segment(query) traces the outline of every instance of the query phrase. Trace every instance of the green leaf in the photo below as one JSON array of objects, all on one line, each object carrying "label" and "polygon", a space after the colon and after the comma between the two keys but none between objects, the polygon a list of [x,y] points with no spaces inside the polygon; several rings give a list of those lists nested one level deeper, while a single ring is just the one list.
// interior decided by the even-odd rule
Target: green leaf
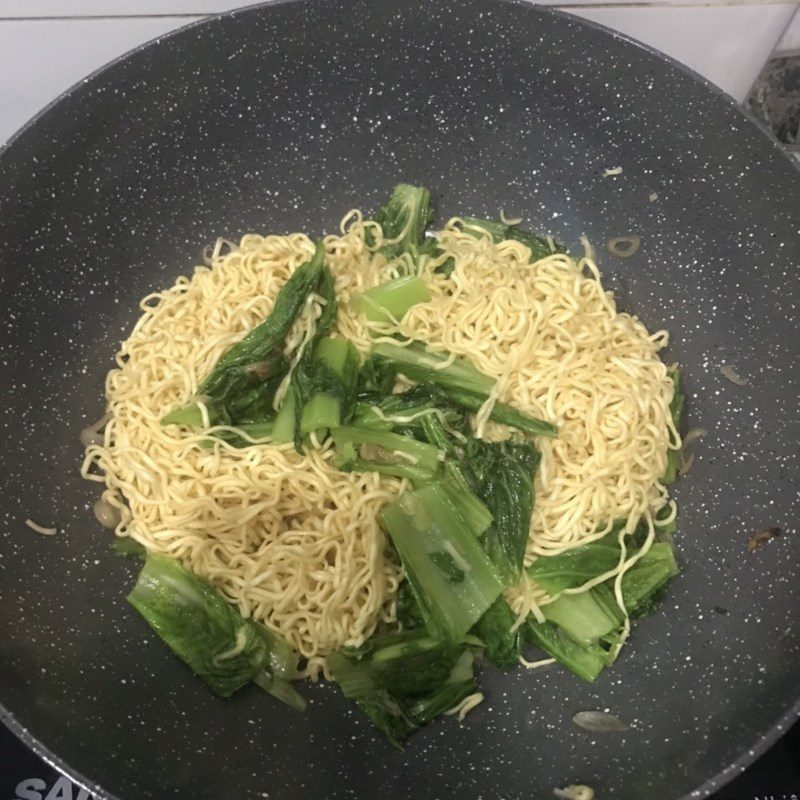
[{"label": "green leaf", "polygon": [[372,637],[360,648],[346,648],[330,655],[327,663],[346,697],[355,701],[357,705],[396,747],[412,732],[455,705],[475,690],[472,668],[473,656],[464,642],[446,643],[433,638],[423,629]]},{"label": "green leaf", "polygon": [[534,500],[533,479],[541,457],[529,441],[515,441],[490,442],[473,438],[468,441],[464,456],[464,464],[471,478],[477,494],[492,515],[493,521],[483,538],[483,547],[506,585],[515,583],[521,572],[530,529],[530,523]]},{"label": "green leaf", "polygon": [[[529,576],[548,593],[554,595],[564,590],[577,588],[600,575],[615,569],[620,562],[621,552],[619,534],[625,524],[624,520],[617,520],[608,534],[598,541],[583,545],[553,556],[540,557],[527,570]],[[655,541],[646,554],[636,561],[624,574],[622,580],[623,597],[628,612],[646,612],[656,601],[656,597],[665,584],[679,572],[672,549],[668,543]],[[626,561],[638,555],[646,535],[646,525],[640,524],[636,531],[626,539]],[[609,579],[598,588],[613,587],[613,579]]]},{"label": "green leaf", "polygon": [[513,630],[516,621],[516,617],[503,597],[499,597],[480,619],[472,631],[483,643],[486,657],[499,668],[505,670],[513,668],[517,663],[520,652],[521,634],[521,629]]},{"label": "green leaf", "polygon": [[666,542],[655,542],[648,551],[624,573],[621,583],[622,595],[628,612],[640,614],[651,611],[657,600],[658,594],[670,579],[678,574],[679,570],[671,547]]},{"label": "green leaf", "polygon": [[218,694],[227,698],[265,669],[280,677],[296,671],[297,659],[286,642],[255,623],[242,617],[202,579],[185,570],[176,560],[150,553],[128,600],[177,656],[181,659]]},{"label": "green leaf", "polygon": [[200,387],[200,392],[214,395],[218,386],[226,380],[226,370],[236,367],[244,367],[262,361],[284,340],[295,320],[303,309],[308,297],[317,286],[323,269],[324,257],[324,246],[318,241],[312,258],[297,268],[278,293],[272,311],[266,320],[251,331],[222,357],[213,371],[203,382]]},{"label": "green leaf", "polygon": [[356,393],[359,400],[370,399],[374,397],[381,398],[392,393],[393,388],[396,381],[396,375],[392,367],[369,356],[362,365],[359,372]]},{"label": "green leaf", "polygon": [[412,630],[420,627],[424,627],[424,621],[415,598],[413,591],[407,579],[403,579],[398,589],[396,599],[396,612],[398,621],[403,625],[404,630]]},{"label": "green leaf", "polygon": [[[380,252],[389,260],[405,252],[413,252],[412,248],[419,248],[423,243],[426,228],[432,217],[430,206],[430,195],[427,189],[399,183],[394,189],[386,205],[380,209],[375,218],[382,228],[384,240],[397,240],[390,244],[382,245]],[[372,237],[368,234],[367,238],[368,244],[372,245]]]},{"label": "green leaf", "polygon": [[619,543],[619,534],[625,524],[625,520],[617,520],[607,535],[597,541],[567,550],[556,555],[539,557],[527,570],[529,576],[549,594],[554,595],[565,589],[577,588],[596,577],[617,567],[620,561],[621,549]]},{"label": "green leaf", "polygon": [[[275,416],[272,406],[275,393],[288,370],[288,364],[280,348],[293,323],[302,310],[311,291],[319,291],[323,274],[324,246],[318,242],[312,258],[297,268],[278,293],[270,315],[224,355],[199,387],[198,394],[204,399],[211,425],[267,422]],[[162,424],[178,424],[199,427],[204,423],[196,402],[183,407],[172,411],[162,419]]]}]

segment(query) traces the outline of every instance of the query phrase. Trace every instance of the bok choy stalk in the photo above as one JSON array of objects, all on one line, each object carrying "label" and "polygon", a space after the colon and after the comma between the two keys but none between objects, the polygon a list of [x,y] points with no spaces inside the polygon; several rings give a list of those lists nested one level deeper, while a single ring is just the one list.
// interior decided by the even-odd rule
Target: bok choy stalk
[{"label": "bok choy stalk", "polygon": [[[271,314],[224,355],[198,389],[198,396],[202,397],[207,408],[210,425],[267,422],[274,414],[272,407],[273,396],[289,368],[280,348],[293,323],[303,308],[310,294],[318,288],[323,270],[324,248],[319,242],[311,259],[298,267],[278,293]],[[202,425],[203,417],[197,403],[191,403],[167,413],[161,424]]]},{"label": "bok choy stalk", "polygon": [[604,584],[586,592],[561,596],[551,603],[540,606],[546,622],[539,624],[530,616],[523,627],[523,635],[528,642],[537,646],[583,679],[591,682],[595,680],[603,669],[615,661],[616,647],[620,640],[623,616],[616,602],[610,587]]},{"label": "bok choy stalk", "polygon": [[182,660],[219,695],[227,698],[250,681],[254,681],[284,702],[302,711],[306,703],[291,686],[291,680],[296,677],[298,660],[288,643],[252,621],[242,617],[202,579],[184,569],[176,560],[149,552],[135,586],[127,599],[177,656]]},{"label": "bok choy stalk", "polygon": [[381,342],[374,347],[372,353],[374,358],[389,364],[396,371],[415,381],[432,383],[446,390],[455,389],[478,395],[487,398],[494,385],[494,380],[478,371],[471,362],[464,358],[456,358],[452,364],[443,368],[449,357],[445,354],[428,350],[422,342],[414,342],[406,346],[394,345],[387,342]]},{"label": "bok choy stalk", "polygon": [[300,420],[300,432],[305,435],[315,431],[326,431],[330,428],[336,428],[347,422],[354,409],[354,397],[359,365],[359,358],[355,347],[348,341],[338,338],[324,338],[319,341],[314,354],[315,363],[310,375],[314,383],[313,388],[306,387],[305,391],[311,396],[303,408]]},{"label": "bok choy stalk", "polygon": [[599,644],[584,646],[577,643],[555,625],[549,622],[537,623],[531,616],[523,626],[521,630],[526,641],[540,649],[586,681],[593,682],[609,663],[609,652]]},{"label": "bok choy stalk", "polygon": [[[457,357],[451,365],[443,366],[450,359],[446,355],[430,351],[419,341],[407,346],[402,346],[381,342],[373,348],[373,358],[412,380],[422,383],[431,383],[443,389],[453,403],[476,411],[488,397],[494,385],[494,381],[479,371],[466,359]],[[557,435],[557,429],[549,423],[534,418],[501,403],[495,403],[490,418],[496,421],[516,427],[527,432],[551,437]]]},{"label": "bok choy stalk", "polygon": [[430,293],[425,283],[417,276],[405,276],[384,283],[374,288],[364,291],[357,299],[357,306],[369,321],[381,323],[389,323],[395,320],[401,320],[408,310],[413,306],[420,303],[427,302],[431,299]]},{"label": "bok choy stalk", "polygon": [[332,430],[331,435],[338,451],[348,443],[354,446],[363,460],[377,464],[388,464],[411,465],[424,470],[432,477],[441,470],[440,450],[433,445],[390,431],[359,428],[351,426]]},{"label": "bok choy stalk", "polygon": [[[326,394],[339,401],[339,414],[342,419],[349,418],[354,402],[353,392],[350,383],[355,381],[352,358],[345,346],[341,352],[341,356],[336,358],[337,364],[341,358],[342,374],[338,374],[325,358],[317,358],[315,354],[318,346],[335,322],[338,312],[338,303],[335,295],[334,278],[329,268],[322,266],[316,292],[323,302],[321,316],[316,320],[314,332],[291,373],[289,392],[294,396],[294,441],[297,452],[302,453],[303,432],[302,428],[303,414],[307,406],[316,395]],[[307,421],[308,426],[314,423],[314,413],[310,411]]]},{"label": "bok choy stalk", "polygon": [[346,648],[328,656],[328,665],[346,697],[355,701],[358,706],[397,748],[401,748],[401,741],[415,730],[455,705],[476,690],[472,666],[473,656],[465,643],[447,643],[433,638],[423,629],[378,636],[374,636],[358,649]]},{"label": "bok choy stalk", "polygon": [[482,549],[469,524],[441,482],[433,482],[411,492],[406,492],[396,501],[384,507],[381,513],[382,521],[401,559],[427,630],[433,636],[449,641],[459,641],[491,605],[503,589],[503,584],[494,566]]},{"label": "bok choy stalk", "polygon": [[623,616],[610,587],[604,583],[587,591],[575,594],[563,594],[553,601],[541,606],[541,610],[546,620],[557,625],[575,641],[584,646],[594,644],[611,634],[619,628],[623,620]]}]

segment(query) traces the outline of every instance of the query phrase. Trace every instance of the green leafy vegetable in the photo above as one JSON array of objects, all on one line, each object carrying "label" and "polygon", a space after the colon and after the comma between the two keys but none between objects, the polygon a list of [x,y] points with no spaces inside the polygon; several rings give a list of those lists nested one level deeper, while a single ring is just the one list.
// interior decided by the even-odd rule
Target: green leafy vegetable
[{"label": "green leafy vegetable", "polygon": [[128,600],[177,656],[181,659],[218,694],[226,698],[262,673],[266,673],[264,680],[286,680],[296,674],[297,657],[286,642],[255,623],[242,617],[202,579],[185,570],[176,560],[150,553]]},{"label": "green leafy vegetable", "polygon": [[[294,396],[294,416],[295,424],[294,441],[297,452],[302,454],[303,416],[306,407],[316,395],[327,395],[340,401],[338,407],[340,416],[347,418],[352,412],[353,397],[350,382],[355,383],[357,372],[353,371],[352,362],[347,363],[349,344],[342,348],[342,374],[338,374],[325,358],[327,351],[323,351],[323,357],[316,358],[317,347],[333,325],[338,314],[338,303],[335,296],[333,275],[327,267],[322,266],[316,292],[323,302],[321,315],[316,322],[314,333],[292,371],[290,379],[290,390]],[[314,413],[323,411],[318,408],[307,415],[306,424],[313,425],[316,421]],[[328,413],[335,414],[329,406],[336,404],[328,404]]]},{"label": "green leafy vegetable", "polygon": [[[394,189],[386,205],[380,209],[375,218],[382,228],[384,240],[393,242],[380,247],[380,252],[389,260],[405,252],[412,252],[421,247],[425,236],[425,230],[431,219],[430,195],[427,189],[399,183]],[[371,237],[368,233],[368,244],[372,244]]]},{"label": "green leafy vegetable", "polygon": [[[448,493],[440,483],[431,483],[404,495],[397,501],[386,506],[381,513],[382,520],[400,556],[426,626],[431,635],[450,641],[459,641],[496,599],[503,587],[499,576]],[[464,574],[464,580],[453,583],[432,558],[433,554],[447,552]]]},{"label": "green leafy vegetable", "polygon": [[[617,520],[607,535],[599,540],[564,552],[557,555],[540,557],[527,569],[528,575],[549,594],[555,595],[566,589],[575,589],[600,575],[615,569],[620,562],[621,552],[619,534],[624,526],[624,520]],[[654,602],[657,594],[667,582],[679,572],[672,549],[666,542],[655,541],[645,554],[626,570],[622,579],[622,593],[628,612],[649,608]],[[646,537],[646,525],[642,524],[626,540],[626,560],[633,558],[639,553]],[[614,580],[610,579],[596,588],[604,590],[612,585]]]},{"label": "green leafy vegetable", "polygon": [[459,389],[487,397],[494,385],[494,381],[477,370],[471,362],[463,358],[456,358],[450,366],[442,367],[449,359],[448,355],[428,350],[421,341],[405,346],[394,345],[383,341],[373,348],[373,357],[389,364],[396,371],[415,381],[432,383],[446,389],[452,388]]},{"label": "green leafy vegetable", "polygon": [[584,646],[594,644],[618,630],[622,621],[622,613],[616,602],[612,590],[604,584],[587,591],[575,594],[563,594],[552,602],[542,606],[541,610],[546,620],[557,625],[576,642]]},{"label": "green leafy vegetable", "polygon": [[318,342],[314,355],[314,364],[307,377],[314,385],[305,387],[304,392],[311,397],[303,408],[300,420],[300,432],[305,435],[317,431],[338,427],[347,422],[352,415],[354,408],[354,398],[359,366],[359,358],[355,347],[348,341],[338,338],[323,338]]},{"label": "green leafy vegetable", "polygon": [[147,550],[141,543],[129,536],[122,537],[116,536],[112,541],[111,546],[116,555],[127,558],[146,558],[147,554]]},{"label": "green leafy vegetable", "polygon": [[581,646],[552,623],[546,622],[539,624],[529,617],[522,629],[525,640],[538,647],[586,681],[593,682],[609,663],[609,652],[600,644]]},{"label": "green leafy vegetable", "polygon": [[640,615],[650,612],[657,603],[661,591],[668,581],[679,573],[679,571],[672,548],[666,542],[654,542],[648,551],[623,574],[621,585],[623,598],[628,612]]},{"label": "green leafy vegetable", "polygon": [[396,374],[392,367],[384,362],[377,361],[369,356],[362,365],[359,372],[356,393],[359,401],[368,402],[374,398],[379,399],[391,394],[396,381]]},{"label": "green leafy vegetable", "polygon": [[423,619],[410,584],[407,579],[404,579],[398,588],[396,599],[396,612],[398,621],[402,624],[403,628],[408,630],[423,627],[425,623]]},{"label": "green leafy vegetable", "polygon": [[408,479],[414,486],[420,486],[430,482],[437,476],[435,471],[414,465],[405,461],[397,455],[390,454],[378,447],[369,447],[365,452],[372,460],[359,456],[359,452],[354,443],[345,438],[339,437],[337,442],[337,436],[335,430],[332,437],[336,447],[336,458],[335,463],[338,469],[347,472],[359,472],[372,471],[395,477]]},{"label": "green leafy vegetable", "polygon": [[464,232],[474,235],[488,234],[496,245],[505,240],[512,240],[520,242],[531,250],[531,263],[556,253],[566,253],[566,249],[561,245],[554,242],[552,248],[546,239],[535,235],[528,231],[494,220],[478,219],[470,217],[463,217]]},{"label": "green leafy vegetable", "polygon": [[617,567],[620,561],[621,551],[619,540],[619,534],[625,524],[624,519],[616,522],[609,533],[599,540],[563,552],[556,555],[539,557],[527,570],[530,577],[549,594],[554,595],[565,589],[577,588],[596,577]]},{"label": "green leafy vegetable", "polygon": [[[545,421],[532,417],[510,406],[499,402],[495,402],[490,413],[490,419],[497,422],[533,435],[539,435],[551,438],[558,436],[558,428],[554,425]],[[487,397],[456,389],[450,387],[447,392],[451,401],[469,410],[478,411]]]},{"label": "green leafy vegetable", "polygon": [[[670,403],[670,413],[676,430],[680,430],[685,399],[680,383],[680,370],[676,365],[668,371],[673,382],[674,390],[673,397]],[[666,485],[673,483],[677,478],[679,450],[667,449],[667,469],[662,481]]]},{"label": "green leafy vegetable", "polygon": [[383,393],[375,392],[363,393],[357,405],[352,423],[359,427],[380,430],[391,430],[399,428],[415,428],[422,431],[422,416],[431,415],[442,417],[450,426],[462,426],[463,416],[451,406],[446,393],[437,387],[428,385],[418,385],[404,392],[392,393],[390,389]]},{"label": "green leafy vegetable", "polygon": [[473,235],[478,235],[487,234],[496,245],[506,239],[509,229],[507,225],[499,221],[469,217],[462,217],[464,232]]},{"label": "green leafy vegetable", "polygon": [[493,521],[483,538],[483,546],[506,586],[516,582],[521,571],[530,529],[530,523],[534,500],[533,480],[540,456],[529,441],[515,441],[490,442],[471,438],[467,444],[464,457],[464,462],[476,488],[476,493],[491,513]]},{"label": "green leafy vegetable", "polygon": [[525,230],[521,230],[515,227],[510,227],[505,238],[521,242],[531,250],[531,263],[556,253],[566,253],[564,246],[554,242],[554,248],[552,250],[548,241]]},{"label": "green leafy vegetable", "polygon": [[431,444],[389,431],[368,429],[351,426],[332,430],[331,435],[337,450],[342,450],[347,443],[351,444],[357,449],[359,457],[365,461],[377,464],[414,466],[425,470],[432,475],[441,471],[440,450]]},{"label": "green leafy vegetable", "polygon": [[401,747],[402,740],[415,730],[458,703],[475,690],[472,666],[473,656],[464,642],[449,644],[433,638],[423,629],[370,638],[361,648],[340,650],[328,657],[328,665],[346,697],[355,701],[358,706],[396,747]]},{"label": "green leafy vegetable", "polygon": [[[318,290],[323,270],[324,250],[322,243],[318,243],[312,258],[297,268],[278,293],[272,311],[265,321],[252,330],[223,356],[197,390],[207,406],[210,425],[266,422],[274,416],[272,405],[274,395],[288,369],[288,365],[279,348],[312,291]],[[202,425],[203,419],[196,403],[191,403],[167,414],[162,420],[162,424]]]},{"label": "green leafy vegetable", "polygon": [[516,665],[520,653],[521,635],[521,629],[513,630],[516,621],[516,617],[503,597],[498,597],[491,607],[486,611],[475,626],[472,631],[483,643],[486,657],[499,668],[506,670]]},{"label": "green leafy vegetable", "polygon": [[406,313],[412,306],[429,301],[431,297],[427,286],[421,279],[415,276],[406,276],[388,282],[363,292],[358,298],[358,307],[368,320],[381,323],[389,323],[395,320],[401,320]]},{"label": "green leafy vegetable", "polygon": [[[489,395],[495,381],[478,371],[468,359],[458,358],[451,364],[444,366],[450,359],[447,355],[430,351],[419,341],[406,346],[400,346],[383,342],[373,347],[373,358],[379,363],[383,363],[414,381],[433,384],[442,388],[453,402],[471,410],[478,410]],[[527,415],[501,403],[495,403],[491,418],[495,420],[534,434],[554,436],[558,433],[555,426]]]}]

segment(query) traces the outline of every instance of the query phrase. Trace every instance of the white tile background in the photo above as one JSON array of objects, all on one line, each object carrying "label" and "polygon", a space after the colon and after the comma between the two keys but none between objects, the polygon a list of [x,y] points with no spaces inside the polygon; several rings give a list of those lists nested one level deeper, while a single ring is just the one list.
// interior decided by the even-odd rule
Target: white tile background
[{"label": "white tile background", "polygon": [[[0,0],[0,144],[28,119],[75,82],[128,50],[188,22],[242,5],[246,0],[57,0]],[[635,3],[614,3],[607,0],[543,0],[544,4],[568,7],[571,12],[624,32],[682,61],[742,101],[761,67],[783,34],[785,47],[800,47],[800,13],[794,26],[786,30],[797,6],[797,0],[785,2],[682,0],[647,0]]]}]

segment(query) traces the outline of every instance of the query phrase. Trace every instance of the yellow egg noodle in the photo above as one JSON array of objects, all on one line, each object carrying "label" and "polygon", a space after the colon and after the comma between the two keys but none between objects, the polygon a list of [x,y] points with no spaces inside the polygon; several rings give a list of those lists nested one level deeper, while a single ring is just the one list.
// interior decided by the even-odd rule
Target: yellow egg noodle
[{"label": "yellow egg noodle", "polygon": [[[281,285],[315,250],[306,235],[248,235],[224,255],[222,240],[208,256],[210,264],[141,301],[143,314],[122,346],[105,384],[109,418],[101,442],[87,446],[82,475],[105,485],[104,499],[120,512],[116,535],[132,537],[154,552],[168,554],[211,582],[240,612],[282,635],[308,660],[305,674],[315,679],[326,672],[325,655],[345,645],[360,645],[380,624],[395,622],[395,594],[403,572],[379,525],[379,510],[404,490],[406,481],[373,473],[345,473],[335,468],[330,442],[299,455],[292,446],[265,442],[239,449],[218,438],[208,447],[208,430],[193,432],[159,422],[167,411],[190,400],[222,355],[268,315]],[[541,455],[526,563],[603,537],[616,519],[626,519],[620,564],[591,584],[614,577],[617,601],[624,611],[620,587],[623,572],[645,554],[654,536],[653,516],[669,522],[676,512],[660,479],[667,467],[667,450],[681,447],[670,412],[674,384],[658,354],[669,338],[665,330],[651,334],[635,316],[618,312],[592,259],[555,254],[531,264],[531,251],[518,241],[493,242],[489,236],[465,232],[460,218],[451,219],[437,235],[444,254],[389,262],[377,251],[382,243],[381,227],[354,210],[345,217],[338,234],[325,236],[324,245],[340,305],[334,332],[350,340],[363,355],[380,339],[422,340],[432,350],[469,358],[481,372],[497,380],[493,393],[473,420],[478,433],[489,439],[507,438],[510,430],[487,419],[496,400],[558,425],[557,438],[535,438]],[[356,295],[414,268],[429,287],[431,298],[390,323],[371,323],[353,306]],[[520,584],[505,593],[520,620],[552,600],[524,574]],[[313,295],[287,338],[286,356],[297,359],[319,314],[319,299]],[[649,538],[633,559],[626,560],[625,539],[643,519],[649,527]],[[455,262],[449,278],[435,271],[449,257]]]}]

